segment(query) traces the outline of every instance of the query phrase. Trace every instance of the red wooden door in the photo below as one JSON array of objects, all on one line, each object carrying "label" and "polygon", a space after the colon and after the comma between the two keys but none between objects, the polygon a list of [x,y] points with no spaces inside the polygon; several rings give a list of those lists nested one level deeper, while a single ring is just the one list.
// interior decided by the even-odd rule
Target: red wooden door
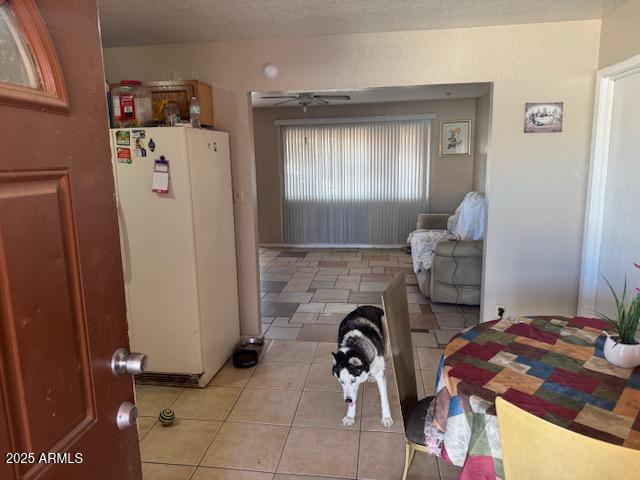
[{"label": "red wooden door", "polygon": [[[113,180],[111,172],[103,69],[96,0],[0,0],[0,454],[0,479],[137,479],[141,478],[136,426],[120,430],[115,417],[122,402],[134,402],[131,375],[113,375],[109,364],[115,349],[128,346],[128,339]],[[65,454],[56,457],[40,456],[51,452]]]}]

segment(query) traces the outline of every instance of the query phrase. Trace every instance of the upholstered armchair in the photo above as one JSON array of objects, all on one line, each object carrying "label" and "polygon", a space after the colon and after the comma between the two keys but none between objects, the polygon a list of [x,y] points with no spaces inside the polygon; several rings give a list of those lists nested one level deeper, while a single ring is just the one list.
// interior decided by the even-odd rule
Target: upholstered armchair
[{"label": "upholstered armchair", "polygon": [[[417,274],[419,287],[422,293],[434,302],[473,305],[479,305],[481,296],[483,240],[441,240],[435,246],[431,268],[425,271],[421,269]],[[422,214],[418,216],[417,230],[446,230],[450,214]]]}]

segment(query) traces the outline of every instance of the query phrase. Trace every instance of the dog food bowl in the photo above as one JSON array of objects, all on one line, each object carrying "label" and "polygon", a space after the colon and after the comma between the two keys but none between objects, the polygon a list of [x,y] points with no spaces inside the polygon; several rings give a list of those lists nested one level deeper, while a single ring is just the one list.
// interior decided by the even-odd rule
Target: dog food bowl
[{"label": "dog food bowl", "polygon": [[261,351],[264,341],[262,338],[254,337],[251,337],[242,339],[238,348],[234,352],[232,357],[233,365],[237,368],[250,368],[254,366],[258,363],[259,355]]},{"label": "dog food bowl", "polygon": [[257,351],[252,349],[246,349],[240,348],[235,350],[232,357],[233,359],[233,365],[237,368],[249,368],[255,366],[258,362],[259,355]]}]

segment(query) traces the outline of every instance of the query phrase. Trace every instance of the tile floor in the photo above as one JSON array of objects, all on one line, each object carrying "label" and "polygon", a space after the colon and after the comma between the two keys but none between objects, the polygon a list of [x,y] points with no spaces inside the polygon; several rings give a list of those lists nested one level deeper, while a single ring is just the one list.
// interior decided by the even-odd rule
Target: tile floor
[{"label": "tile floor", "polygon": [[415,345],[431,347],[446,344],[454,334],[466,326],[478,323],[479,307],[460,306],[445,304],[433,304],[420,293],[412,267],[411,256],[398,249],[310,249],[260,248],[263,331],[266,339],[294,339],[310,341],[334,342],[336,338],[337,327],[344,315],[360,305],[380,305],[381,293],[396,273],[405,273],[411,325]]},{"label": "tile floor", "polygon": [[[263,325],[266,340],[260,364],[252,369],[240,370],[227,363],[205,389],[192,389],[140,385],[136,387],[140,414],[139,427],[144,480],[297,480],[346,479],[391,480],[400,479],[404,460],[404,440],[397,391],[390,387],[390,400],[394,424],[389,430],[381,426],[379,398],[374,384],[366,384],[359,394],[357,422],[352,427],[343,427],[340,422],[346,411],[338,383],[330,372],[330,351],[335,350],[338,325],[344,315],[360,304],[380,304],[380,293],[396,272],[404,272],[407,280],[417,382],[420,398],[432,394],[436,368],[443,344],[460,329],[478,321],[477,308],[430,304],[418,291],[411,269],[410,257],[399,250],[261,249]],[[458,478],[458,469],[430,456],[417,454],[408,478],[414,480]],[[177,418],[173,427],[162,427],[155,417],[160,410],[171,407]]]}]

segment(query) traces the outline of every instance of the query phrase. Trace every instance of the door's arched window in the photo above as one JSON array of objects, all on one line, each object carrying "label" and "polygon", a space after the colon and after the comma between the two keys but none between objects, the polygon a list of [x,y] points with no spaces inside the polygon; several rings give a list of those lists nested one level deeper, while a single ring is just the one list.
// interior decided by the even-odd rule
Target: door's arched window
[{"label": "door's arched window", "polygon": [[34,0],[0,0],[0,103],[56,110],[65,110],[68,105],[62,72],[53,44]]}]

